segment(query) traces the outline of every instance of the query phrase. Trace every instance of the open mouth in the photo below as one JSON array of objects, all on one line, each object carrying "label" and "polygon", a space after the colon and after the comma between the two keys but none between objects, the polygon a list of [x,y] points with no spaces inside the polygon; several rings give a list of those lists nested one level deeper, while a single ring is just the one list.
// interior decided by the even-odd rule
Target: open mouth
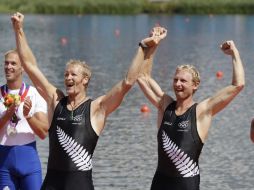
[{"label": "open mouth", "polygon": [[72,87],[76,84],[74,83],[69,83],[65,85],[67,86],[65,87],[70,88]]},{"label": "open mouth", "polygon": [[175,89],[176,92],[182,92],[184,90],[182,89]]}]

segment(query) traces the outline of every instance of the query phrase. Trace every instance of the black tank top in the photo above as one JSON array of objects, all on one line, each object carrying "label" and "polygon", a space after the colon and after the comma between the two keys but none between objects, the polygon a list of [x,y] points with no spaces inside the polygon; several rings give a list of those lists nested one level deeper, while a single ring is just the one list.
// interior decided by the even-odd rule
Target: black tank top
[{"label": "black tank top", "polygon": [[73,118],[71,112],[67,108],[67,97],[63,97],[60,101],[56,107],[54,113],[53,118],[49,132],[49,151],[48,166],[48,170],[73,171],[83,171],[91,173],[92,165],[92,156],[97,143],[98,137],[91,125],[90,118],[90,110],[91,100],[90,99],[81,104],[78,108],[75,109],[73,113]]},{"label": "black tank top", "polygon": [[157,135],[158,145],[158,163],[157,172],[169,177],[193,177],[199,175],[199,169],[198,160],[202,150],[203,144],[199,136],[197,131],[196,118],[196,108],[197,104],[195,104],[188,109],[183,115],[178,116],[175,114],[176,102],[174,101],[165,110],[161,125]]}]

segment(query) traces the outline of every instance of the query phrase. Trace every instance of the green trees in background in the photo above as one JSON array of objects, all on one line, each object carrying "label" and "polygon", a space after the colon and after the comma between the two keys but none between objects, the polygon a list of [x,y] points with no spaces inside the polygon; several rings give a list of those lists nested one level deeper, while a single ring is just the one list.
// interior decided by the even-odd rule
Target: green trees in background
[{"label": "green trees in background", "polygon": [[59,0],[0,0],[0,13],[10,13],[18,11],[25,13],[50,14],[131,14],[148,13],[183,14],[250,14],[254,13],[254,0]]}]

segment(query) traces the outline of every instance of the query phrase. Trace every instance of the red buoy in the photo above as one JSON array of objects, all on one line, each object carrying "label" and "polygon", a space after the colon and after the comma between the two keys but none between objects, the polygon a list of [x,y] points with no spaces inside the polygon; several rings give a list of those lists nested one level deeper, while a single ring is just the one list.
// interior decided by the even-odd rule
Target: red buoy
[{"label": "red buoy", "polygon": [[216,75],[217,79],[222,79],[224,74],[222,71],[217,71]]},{"label": "red buoy", "polygon": [[140,109],[140,111],[144,113],[145,112],[150,112],[150,110],[148,106],[146,105],[142,105]]}]

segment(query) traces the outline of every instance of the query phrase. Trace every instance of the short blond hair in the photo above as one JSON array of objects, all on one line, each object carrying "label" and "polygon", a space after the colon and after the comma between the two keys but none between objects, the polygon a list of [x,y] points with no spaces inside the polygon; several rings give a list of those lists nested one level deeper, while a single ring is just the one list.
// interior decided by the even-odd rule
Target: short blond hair
[{"label": "short blond hair", "polygon": [[78,60],[72,59],[70,60],[66,63],[66,66],[73,65],[77,65],[81,66],[82,70],[82,72],[81,70],[83,76],[85,77],[89,77],[87,78],[90,79],[92,74],[91,69],[87,64],[85,61]]},{"label": "short blond hair", "polygon": [[9,56],[7,55],[14,53],[12,54],[17,54],[18,56],[18,52],[17,49],[12,49],[8,51],[4,54],[4,57]]},{"label": "short blond hair", "polygon": [[181,65],[176,68],[176,72],[178,70],[186,70],[191,73],[193,82],[197,85],[198,84],[200,83],[200,76],[199,71],[192,65],[188,65],[188,64],[186,65]]}]

